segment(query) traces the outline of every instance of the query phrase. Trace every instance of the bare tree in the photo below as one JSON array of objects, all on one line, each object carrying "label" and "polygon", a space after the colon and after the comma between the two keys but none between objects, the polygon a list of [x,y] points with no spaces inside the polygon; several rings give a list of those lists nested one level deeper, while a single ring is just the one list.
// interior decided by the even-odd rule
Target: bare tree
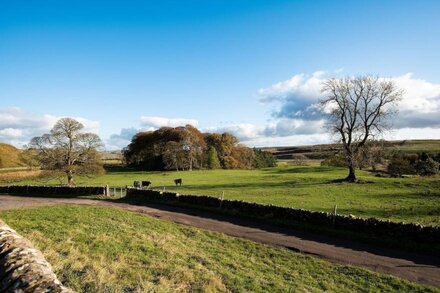
[{"label": "bare tree", "polygon": [[383,164],[386,153],[385,144],[383,140],[369,140],[361,150],[359,151],[357,161],[359,169],[360,168],[370,167],[373,172],[377,172],[377,165]]},{"label": "bare tree", "polygon": [[324,82],[322,86],[322,91],[327,96],[320,102],[324,112],[328,114],[328,122],[332,131],[339,136],[341,142],[344,150],[349,173],[346,180],[350,182],[356,182],[355,167],[358,154],[369,140],[379,135],[389,127],[388,119],[396,110],[395,106],[401,98],[403,92],[397,88],[391,80],[380,79],[372,76],[363,76],[359,77],[351,77],[340,79],[329,79]]},{"label": "bare tree", "polygon": [[98,150],[102,147],[102,143],[98,135],[91,133],[83,133],[84,126],[79,122],[70,118],[61,118],[52,129],[49,134],[45,134],[40,137],[34,137],[29,144],[28,148],[35,151],[43,169],[56,171],[64,173],[67,178],[68,185],[74,185],[73,179],[74,175],[89,175],[101,173],[103,171],[102,164]]}]

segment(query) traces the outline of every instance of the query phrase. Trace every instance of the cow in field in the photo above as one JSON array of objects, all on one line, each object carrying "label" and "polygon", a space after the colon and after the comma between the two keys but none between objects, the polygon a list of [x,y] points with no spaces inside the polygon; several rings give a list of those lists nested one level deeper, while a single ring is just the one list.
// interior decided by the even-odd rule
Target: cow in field
[{"label": "cow in field", "polygon": [[151,185],[151,181],[142,181],[141,184],[142,188],[147,187],[147,188]]},{"label": "cow in field", "polygon": [[181,187],[182,183],[182,179],[180,178],[176,179],[175,178],[174,182],[176,186],[180,185]]},{"label": "cow in field", "polygon": [[134,188],[140,188],[141,187],[140,183],[141,185],[140,181],[134,181],[133,184]]}]

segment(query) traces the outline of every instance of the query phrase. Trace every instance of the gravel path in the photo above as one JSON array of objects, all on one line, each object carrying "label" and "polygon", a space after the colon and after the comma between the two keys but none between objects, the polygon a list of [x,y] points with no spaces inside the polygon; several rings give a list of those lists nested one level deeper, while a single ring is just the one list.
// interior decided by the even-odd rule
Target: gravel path
[{"label": "gravel path", "polygon": [[337,263],[362,267],[375,271],[389,274],[412,281],[433,286],[440,288],[440,257],[428,256],[404,252],[397,252],[390,249],[385,249],[350,241],[288,229],[279,228],[273,225],[257,223],[235,217],[190,209],[153,204],[146,206],[139,206],[109,201],[86,199],[27,197],[0,195],[0,210],[9,209],[61,204],[73,204],[97,206],[108,206],[121,208],[129,211],[141,213],[165,220],[200,228],[275,246],[286,248],[290,250],[312,255]]}]

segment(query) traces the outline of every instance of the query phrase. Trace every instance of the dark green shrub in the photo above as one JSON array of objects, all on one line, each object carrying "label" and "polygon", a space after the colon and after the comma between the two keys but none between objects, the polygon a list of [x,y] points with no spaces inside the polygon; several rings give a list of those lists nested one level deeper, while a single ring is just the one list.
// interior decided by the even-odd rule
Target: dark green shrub
[{"label": "dark green shrub", "polygon": [[428,157],[425,160],[421,159],[416,162],[415,168],[418,175],[423,176],[430,176],[435,175],[439,173],[439,163],[435,161],[432,158]]},{"label": "dark green shrub", "polygon": [[321,162],[321,166],[340,167],[346,167],[347,165],[347,163],[345,157],[342,153],[337,153],[327,158]]},{"label": "dark green shrub", "polygon": [[397,177],[401,177],[406,174],[408,175],[411,174],[416,174],[415,168],[415,164],[417,160],[417,155],[406,155],[402,153],[396,153],[390,160],[388,166],[388,172],[390,176]]},{"label": "dark green shrub", "polygon": [[254,148],[253,150],[254,152],[254,160],[253,164],[254,168],[261,168],[274,167],[277,165],[277,161],[273,154],[269,152]]},{"label": "dark green shrub", "polygon": [[220,169],[221,167],[220,161],[218,155],[218,154],[215,148],[211,146],[208,151],[207,164],[209,169]]}]

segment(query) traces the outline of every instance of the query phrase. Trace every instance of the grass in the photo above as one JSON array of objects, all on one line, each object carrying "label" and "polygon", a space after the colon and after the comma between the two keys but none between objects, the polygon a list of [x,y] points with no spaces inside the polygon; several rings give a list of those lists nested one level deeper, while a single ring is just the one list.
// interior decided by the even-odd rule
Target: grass
[{"label": "grass", "polygon": [[[102,185],[119,186],[132,185],[134,180],[151,180],[154,188],[162,188],[188,194],[219,196],[224,192],[226,199],[233,199],[319,211],[332,212],[335,204],[339,213],[347,215],[351,214],[362,217],[373,217],[386,220],[412,222],[428,225],[440,225],[440,177],[381,178],[373,176],[370,172],[359,171],[358,175],[364,183],[360,184],[342,183],[335,183],[334,179],[346,177],[347,170],[340,168],[313,166],[280,166],[280,167],[257,170],[224,170],[181,172],[138,172],[134,171],[118,172],[109,172],[105,175],[93,178],[77,178],[77,184],[82,185]],[[183,187],[175,187],[173,182],[174,178],[183,178]],[[34,180],[24,180],[19,184],[39,184]]]},{"label": "grass", "polygon": [[20,159],[20,153],[21,151],[13,146],[5,143],[0,143],[0,168],[6,168],[19,167],[24,166]]},{"label": "grass", "polygon": [[24,168],[14,168],[0,169],[0,183],[6,185],[25,180],[33,180],[38,177],[41,176],[42,172],[41,170],[33,170],[26,168],[22,167]]},{"label": "grass", "polygon": [[433,288],[425,287],[396,278],[348,266],[335,265],[325,261],[286,250],[197,229],[114,208],[75,206],[66,205],[4,211],[0,213],[1,218],[41,249],[63,283],[78,292],[169,292],[173,291],[238,292],[254,291],[265,292],[354,292],[439,292]]}]

